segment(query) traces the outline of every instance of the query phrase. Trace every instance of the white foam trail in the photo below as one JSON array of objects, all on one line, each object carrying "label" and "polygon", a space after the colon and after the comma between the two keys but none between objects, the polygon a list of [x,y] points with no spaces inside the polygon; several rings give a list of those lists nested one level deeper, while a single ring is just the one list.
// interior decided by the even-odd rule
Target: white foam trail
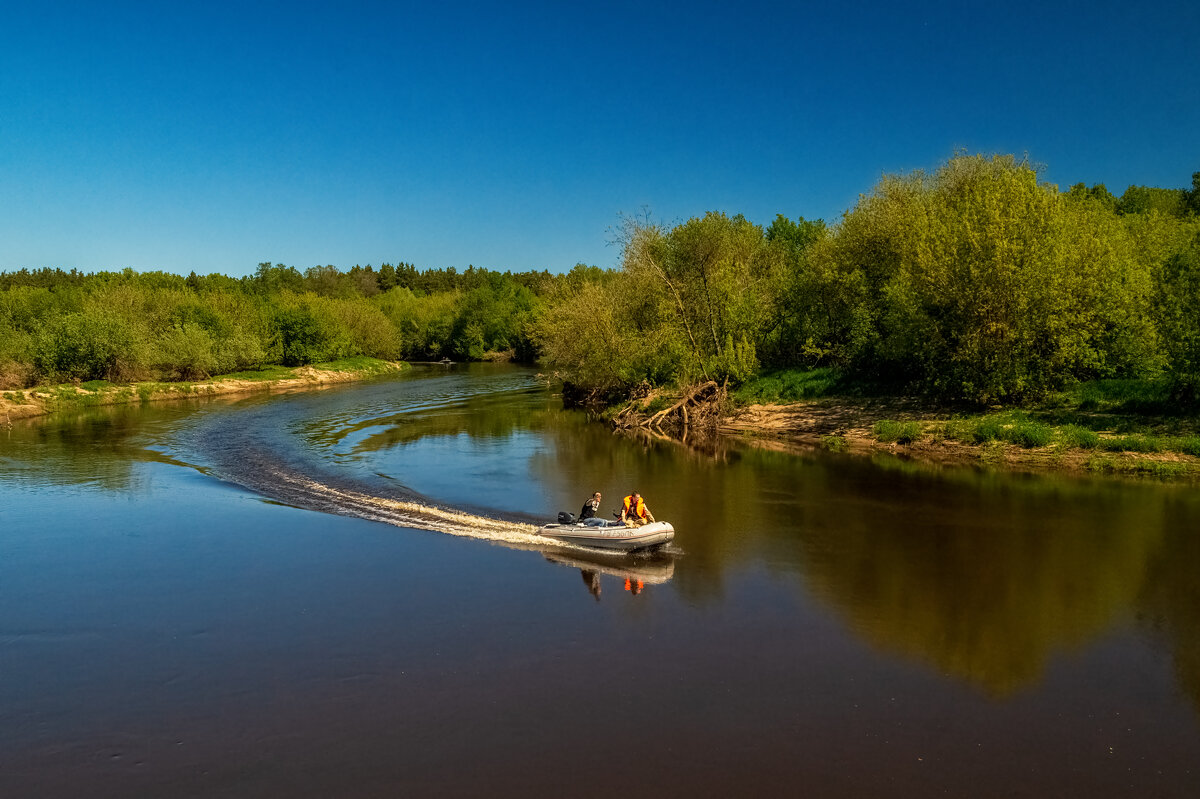
[{"label": "white foam trail", "polygon": [[512,548],[526,550],[569,549],[587,552],[587,548],[538,535],[536,526],[491,518],[414,502],[386,498],[347,489],[337,488],[297,475],[272,472],[273,481],[277,487],[286,485],[289,491],[281,491],[282,495],[292,494],[291,499],[315,501],[336,513],[387,523],[397,526],[426,530],[487,541]]}]

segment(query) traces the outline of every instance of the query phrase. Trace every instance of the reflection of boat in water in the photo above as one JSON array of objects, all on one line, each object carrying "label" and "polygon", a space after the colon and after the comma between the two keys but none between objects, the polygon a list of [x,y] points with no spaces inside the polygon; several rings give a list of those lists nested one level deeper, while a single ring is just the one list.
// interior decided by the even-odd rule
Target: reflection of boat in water
[{"label": "reflection of boat in water", "polygon": [[657,553],[645,558],[630,558],[623,554],[598,552],[594,553],[582,553],[573,550],[569,553],[563,552],[544,552],[544,557],[550,562],[587,572],[610,575],[625,580],[639,581],[646,584],[663,584],[672,580],[674,568],[674,558],[665,554]]},{"label": "reflection of boat in water", "polygon": [[601,549],[627,552],[660,547],[672,541],[674,537],[674,528],[669,522],[655,522],[636,527],[627,527],[623,522],[591,518],[581,522],[550,524],[544,526],[537,531],[539,535],[582,546]]}]

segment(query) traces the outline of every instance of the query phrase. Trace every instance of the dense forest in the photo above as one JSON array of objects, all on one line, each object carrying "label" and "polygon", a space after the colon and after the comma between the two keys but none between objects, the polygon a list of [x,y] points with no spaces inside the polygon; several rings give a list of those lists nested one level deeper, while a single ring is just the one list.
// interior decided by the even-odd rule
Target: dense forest
[{"label": "dense forest", "polygon": [[1187,190],[1131,186],[1118,198],[1101,185],[1060,188],[1040,181],[1035,167],[1010,156],[957,156],[932,173],[887,175],[835,224],[780,216],[765,228],[741,217],[716,212],[669,227],[644,218],[623,218],[617,228],[623,263],[617,271],[579,265],[566,274],[416,268],[410,264],[299,269],[265,262],[250,276],[43,270],[0,273],[0,388],[79,380],[193,379],[273,364],[298,365],[360,355],[408,360],[508,358],[543,364],[594,396],[616,397],[638,385],[686,384],[708,379],[738,383],[766,369],[828,366],[863,380],[948,401],[1018,404],[1075,381],[1106,377],[1164,377],[1179,400],[1200,400],[1200,172]]},{"label": "dense forest", "polygon": [[548,273],[511,274],[473,268],[460,272],[453,268],[419,271],[409,264],[356,267],[344,272],[328,265],[307,270],[263,262],[252,276],[237,279],[218,274],[203,276],[129,271],[88,274],[54,269],[0,273],[0,387],[15,388],[42,383],[96,380],[196,379],[277,364],[296,366],[362,355],[391,360],[512,358],[529,362],[534,356],[529,333],[542,285],[557,279]]}]

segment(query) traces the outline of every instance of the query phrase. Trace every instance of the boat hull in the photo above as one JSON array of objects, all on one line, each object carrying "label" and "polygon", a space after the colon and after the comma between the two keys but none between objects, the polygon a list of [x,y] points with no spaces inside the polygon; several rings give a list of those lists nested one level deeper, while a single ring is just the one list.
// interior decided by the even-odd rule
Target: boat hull
[{"label": "boat hull", "polygon": [[590,525],[582,523],[564,524],[549,524],[539,529],[538,533],[545,537],[572,544],[600,549],[624,551],[632,551],[659,547],[671,542],[674,537],[674,528],[669,522],[656,522],[638,527],[628,527],[620,523],[614,522],[601,525]]}]

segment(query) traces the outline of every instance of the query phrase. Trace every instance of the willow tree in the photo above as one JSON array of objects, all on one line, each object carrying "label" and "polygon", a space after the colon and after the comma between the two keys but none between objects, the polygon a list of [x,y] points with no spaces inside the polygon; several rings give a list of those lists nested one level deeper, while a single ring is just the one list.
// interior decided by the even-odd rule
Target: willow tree
[{"label": "willow tree", "polygon": [[687,357],[680,371],[685,378],[744,380],[758,368],[756,345],[778,319],[778,299],[782,261],[777,248],[770,246],[761,227],[748,222],[744,217],[712,212],[670,229],[632,221],[624,227],[623,271],[639,290],[658,295],[665,323],[672,325],[687,344]]},{"label": "willow tree", "polygon": [[553,288],[532,325],[533,336],[541,352],[543,363],[561,377],[594,397],[623,393],[640,383],[663,384],[675,380],[686,357],[687,346],[676,327],[668,323],[664,297],[645,284],[642,276],[622,273],[609,281],[564,281]]},{"label": "willow tree", "polygon": [[854,275],[872,326],[853,354],[856,365],[910,380],[936,396],[982,402],[1003,402],[1035,397],[1071,378],[1133,373],[1154,361],[1158,346],[1149,312],[1153,283],[1148,265],[1136,257],[1133,241],[1118,217],[1099,202],[1068,197],[1039,182],[1034,168],[1010,156],[960,156],[930,175],[921,172],[884,178],[871,195],[864,196],[833,233],[829,257],[843,275]]}]

